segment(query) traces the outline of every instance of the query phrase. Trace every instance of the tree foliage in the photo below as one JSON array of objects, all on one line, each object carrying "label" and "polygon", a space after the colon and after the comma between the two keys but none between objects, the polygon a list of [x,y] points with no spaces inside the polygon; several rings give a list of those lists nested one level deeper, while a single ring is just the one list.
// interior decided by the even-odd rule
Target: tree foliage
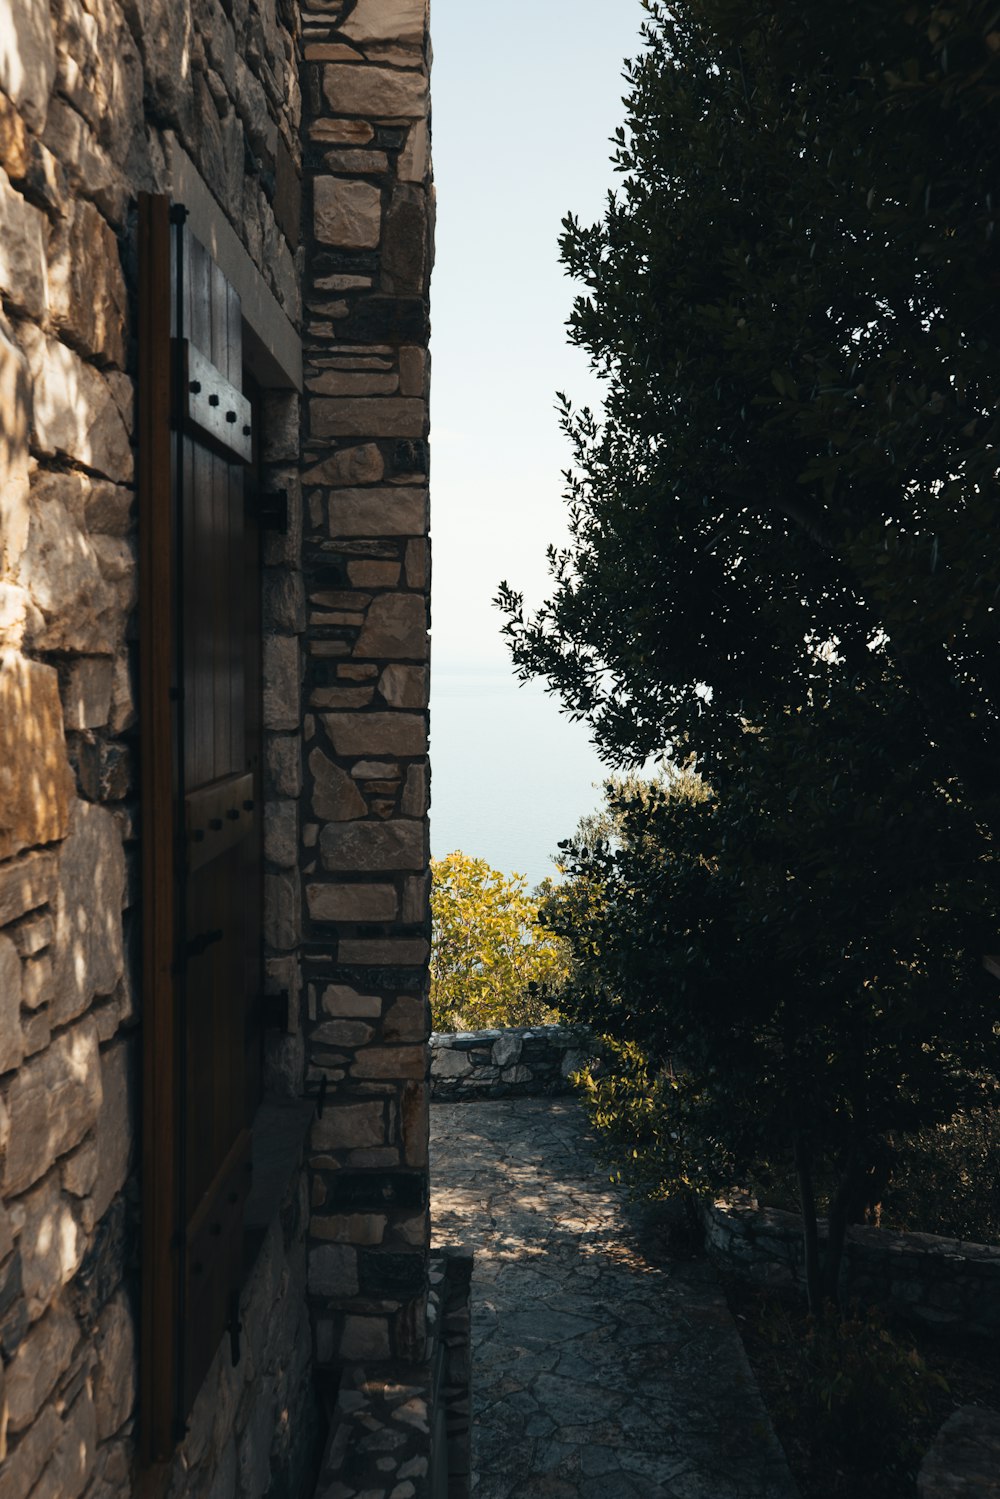
[{"label": "tree foliage", "polygon": [[432,1021],[436,1029],[450,1031],[537,1024],[553,1019],[552,1000],[566,974],[566,950],[561,940],[537,926],[538,904],[528,891],[525,877],[516,873],[508,877],[485,862],[456,850],[443,859],[431,861],[431,901],[432,925],[431,986]]},{"label": "tree foliage", "polygon": [[597,225],[565,219],[562,262],[581,285],[569,329],[605,382],[603,420],[561,402],[571,448],[569,547],[551,555],[552,595],[533,617],[510,586],[500,589],[507,636],[520,674],[544,676],[572,714],[588,718],[609,762],[635,765],[651,754],[692,755],[713,791],[699,803],[658,791],[613,799],[614,836],[568,849],[570,881],[549,900],[548,919],[573,945],[573,978],[560,1007],[617,1037],[627,1069],[642,1054],[646,1087],[672,1110],[662,1130],[627,1082],[619,1102],[683,1174],[716,1184],[784,1150],[799,1172],[813,1300],[821,1294],[813,1181],[821,1168],[835,1179],[826,1290],[834,1289],[844,1226],[889,1134],[941,1118],[997,1069],[993,1000],[979,957],[995,944],[996,882],[990,837],[1000,829],[1000,555],[990,543],[998,501],[1000,237],[994,231],[1000,181],[1000,15],[987,0],[851,0],[838,7],[812,0],[647,0],[642,54],[627,67],[627,118],[614,152],[621,183]]},{"label": "tree foliage", "polygon": [[712,775],[750,718],[810,700],[819,646],[834,641],[846,673],[863,682],[891,670],[920,707],[919,736],[944,745],[968,792],[995,816],[1000,719],[997,549],[983,543],[994,528],[997,499],[999,238],[994,228],[1000,181],[1000,24],[993,4],[862,0],[835,7],[816,0],[690,0],[670,7],[648,0],[643,54],[627,68],[627,118],[614,155],[622,183],[596,226],[565,220],[562,261],[586,289],[576,300],[569,331],[606,380],[604,424],[564,402],[563,421],[574,447],[569,482],[571,547],[552,557],[553,595],[533,618],[507,584],[501,591],[514,658],[523,674],[546,675],[572,713],[588,716],[609,759],[635,762],[668,746],[698,753]]},{"label": "tree foliage", "polygon": [[[786,716],[778,728],[744,735],[739,771],[723,795],[668,785],[610,794],[614,841],[578,842],[563,847],[568,881],[550,893],[543,919],[570,944],[574,964],[560,1009],[617,1040],[621,1064],[595,1096],[597,1111],[619,1146],[630,1144],[644,1179],[722,1191],[776,1168],[799,1178],[812,1303],[836,1297],[844,1232],[891,1169],[890,1139],[950,1118],[957,1108],[992,1094],[997,1058],[996,995],[979,959],[995,915],[991,848],[968,809],[937,775],[932,753],[901,755],[915,710],[904,698],[877,703],[854,689],[840,702]],[[816,1179],[832,1182],[826,1267],[820,1265]]]}]

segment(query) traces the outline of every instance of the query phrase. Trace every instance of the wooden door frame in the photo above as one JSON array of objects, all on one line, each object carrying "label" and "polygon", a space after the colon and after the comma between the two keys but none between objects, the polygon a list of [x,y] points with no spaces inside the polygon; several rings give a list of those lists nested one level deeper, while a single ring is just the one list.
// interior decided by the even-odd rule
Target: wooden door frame
[{"label": "wooden door frame", "polygon": [[168,1459],[176,1443],[179,1295],[177,1224],[179,1183],[177,1165],[179,1062],[174,1003],[178,857],[176,729],[177,684],[172,675],[176,655],[176,522],[172,488],[175,461],[171,414],[174,396],[170,350],[173,299],[171,209],[167,198],[142,194],[139,203],[138,414],[139,574],[140,738],[142,818],[142,962],[143,980],[141,1320],[140,1350],[156,1347],[157,1358],[140,1357],[140,1449],[144,1467]]},{"label": "wooden door frame", "polygon": [[181,407],[174,385],[180,376],[170,356],[174,316],[174,223],[186,221],[194,236],[210,246],[226,279],[250,290],[251,307],[243,306],[244,333],[252,334],[246,362],[262,387],[301,388],[301,343],[284,335],[285,316],[189,162],[184,187],[194,211],[190,215],[165,197],[140,193],[138,224],[139,280],[138,310],[137,471],[139,527],[139,709],[142,839],[142,1184],[139,1454],[144,1490],[157,1487],[186,1428],[181,1420],[183,1363],[178,1331],[183,1317],[180,1142],[181,1029],[177,1022],[176,984],[183,840],[183,806],[179,795],[178,682],[180,611],[177,597],[178,525],[173,486],[179,455],[173,412]]}]

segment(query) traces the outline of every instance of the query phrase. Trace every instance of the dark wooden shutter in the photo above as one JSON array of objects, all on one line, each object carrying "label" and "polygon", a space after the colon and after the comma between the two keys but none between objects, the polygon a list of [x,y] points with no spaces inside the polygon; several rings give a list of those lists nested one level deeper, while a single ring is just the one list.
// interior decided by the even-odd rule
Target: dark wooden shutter
[{"label": "dark wooden shutter", "polygon": [[238,1296],[241,1278],[243,1206],[250,1186],[250,1124],[259,1093],[261,958],[259,538],[244,479],[254,460],[253,408],[242,390],[242,329],[239,299],[177,211],[158,198],[141,202],[140,381],[141,666],[144,880],[143,1416],[147,1459],[168,1456],[227,1328],[238,1353]]}]

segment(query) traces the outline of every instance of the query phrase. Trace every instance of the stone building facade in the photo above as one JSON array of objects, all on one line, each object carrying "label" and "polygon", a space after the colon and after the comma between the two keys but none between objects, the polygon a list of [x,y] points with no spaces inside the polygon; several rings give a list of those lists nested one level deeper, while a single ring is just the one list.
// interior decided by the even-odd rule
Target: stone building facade
[{"label": "stone building facade", "polygon": [[[312,1493],[337,1386],[372,1389],[380,1370],[410,1369],[427,1408],[409,1421],[408,1436],[435,1427],[428,1300],[428,476],[428,294],[433,242],[427,0],[0,0],[0,1395],[0,1499],[123,1499],[134,1494],[229,1499]],[[264,539],[259,572],[262,730],[257,794],[243,803],[262,831],[262,993],[246,997],[265,1030],[239,1298],[196,1397],[177,1405],[169,1452],[148,1444],[145,1382],[158,1357],[146,1236],[152,1219],[149,1150],[160,1126],[149,1096],[161,1062],[151,1038],[149,808],[141,794],[152,751],[146,662],[168,625],[142,609],[158,559],[143,549],[142,315],[144,202],[165,202],[208,255],[241,320],[244,369],[254,391],[254,505]],[[404,1493],[447,1492],[447,1473],[409,1443]],[[462,1358],[452,1348],[449,1380],[461,1406]],[[187,934],[186,961],[219,933]],[[328,1447],[321,1471],[336,1486],[338,1455]]]}]

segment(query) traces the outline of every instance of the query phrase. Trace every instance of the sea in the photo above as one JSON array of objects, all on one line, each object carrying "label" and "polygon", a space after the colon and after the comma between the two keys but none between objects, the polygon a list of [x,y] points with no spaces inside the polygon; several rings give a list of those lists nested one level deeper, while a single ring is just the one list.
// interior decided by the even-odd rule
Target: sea
[{"label": "sea", "polygon": [[508,667],[435,664],[432,670],[430,755],[432,769],[431,852],[436,859],[458,849],[471,856],[483,858],[500,871],[525,875],[531,888],[547,876],[558,878],[555,861],[560,840],[573,836],[580,818],[598,809],[608,772],[590,742],[587,725],[570,720],[538,681],[520,685]]}]

